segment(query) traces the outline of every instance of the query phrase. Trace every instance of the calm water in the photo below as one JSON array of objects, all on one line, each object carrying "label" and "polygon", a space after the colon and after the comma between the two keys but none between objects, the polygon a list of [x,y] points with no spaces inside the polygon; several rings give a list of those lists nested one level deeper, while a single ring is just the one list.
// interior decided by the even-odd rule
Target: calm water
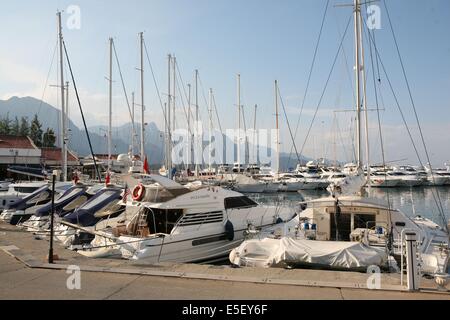
[{"label": "calm water", "polygon": [[[372,188],[369,196],[387,201],[388,197],[392,207],[398,209],[411,216],[420,215],[431,219],[435,222],[442,225],[442,219],[439,215],[438,207],[434,199],[433,192],[436,197],[439,195],[446,218],[447,222],[450,218],[450,186],[444,186],[440,187],[425,187],[403,188]],[[249,194],[250,197],[261,203],[269,203],[281,201],[297,201],[301,200],[301,195],[294,193],[281,193],[277,194]],[[301,192],[306,201],[329,195],[326,190],[305,190]]]}]

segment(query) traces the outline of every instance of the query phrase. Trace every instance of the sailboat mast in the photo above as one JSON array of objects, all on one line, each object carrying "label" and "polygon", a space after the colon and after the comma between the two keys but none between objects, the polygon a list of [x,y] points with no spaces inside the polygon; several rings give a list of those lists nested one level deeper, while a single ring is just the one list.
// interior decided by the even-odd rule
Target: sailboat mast
[{"label": "sailboat mast", "polygon": [[277,179],[280,172],[280,164],[279,147],[280,143],[279,138],[279,122],[278,103],[278,83],[276,79],[275,82],[275,103],[276,115],[276,147],[276,171]]},{"label": "sailboat mast", "polygon": [[355,88],[356,92],[355,96],[356,98],[356,144],[357,167],[358,171],[362,168],[362,164],[361,135],[361,92],[360,85],[361,75],[360,71],[361,67],[360,60],[360,13],[360,7],[359,0],[354,0],[354,21],[355,43],[355,78],[356,84]]},{"label": "sailboat mast", "polygon": [[363,80],[362,88],[363,96],[363,105],[365,121],[365,148],[366,156],[367,178],[367,184],[370,192],[370,172],[371,174],[370,165],[370,151],[369,144],[368,111],[367,101],[366,86],[365,61],[364,52],[363,29],[363,23],[361,13],[359,16],[359,29],[360,39],[361,61],[361,76]]},{"label": "sailboat mast", "polygon": [[[202,138],[197,137],[199,134],[198,130],[199,122],[199,114],[198,95],[198,70],[195,70],[195,97],[196,117],[195,130],[196,136],[195,138],[197,142],[196,145],[196,153],[198,153],[201,149],[201,145],[199,147],[198,143],[199,139],[201,144],[202,143]],[[197,178],[199,175],[198,159],[195,159],[195,174]]]},{"label": "sailboat mast", "polygon": [[[69,139],[68,135],[69,127],[69,83],[67,80],[65,88],[66,92],[65,91],[66,96],[65,103],[65,120],[64,118],[65,124],[65,135],[67,142]],[[67,150],[68,148],[66,143],[66,152],[63,153],[63,163],[66,163],[67,165],[67,161],[68,151]],[[67,173],[67,169],[65,172]],[[65,179],[67,180],[67,176]]]},{"label": "sailboat mast", "polygon": [[[135,92],[132,92],[132,128],[136,128],[135,127]],[[130,150],[131,156],[132,158],[134,155],[135,140],[136,138],[134,129],[132,131],[131,146]]]},{"label": "sailboat mast", "polygon": [[170,154],[171,132],[171,89],[171,65],[172,57],[169,53],[168,58],[168,70],[167,68],[168,76],[168,98],[166,108],[166,119],[167,131],[166,146],[166,150],[165,154],[166,160],[165,167],[166,165],[166,170],[169,170],[170,166]]},{"label": "sailboat mast", "polygon": [[140,148],[141,160],[144,161],[145,155],[145,151],[144,147],[145,143],[144,139],[145,137],[145,124],[144,113],[145,109],[144,100],[144,64],[143,60],[144,48],[144,43],[143,32],[141,32],[140,35],[140,62],[141,94],[141,135]]},{"label": "sailboat mast", "polygon": [[237,142],[237,159],[238,173],[242,172],[241,171],[240,158],[240,147],[241,127],[241,103],[240,84],[240,74],[238,74],[237,77],[237,99],[238,119],[238,123]]},{"label": "sailboat mast", "polygon": [[254,110],[254,118],[253,129],[254,129],[252,142],[253,144],[253,156],[255,160],[255,164],[257,164],[258,161],[256,151],[256,126],[257,108],[257,104],[255,104]]},{"label": "sailboat mast", "polygon": [[108,147],[108,170],[111,170],[112,150],[112,69],[113,39],[109,37],[109,52],[110,56],[109,65],[109,112],[108,135],[108,143],[107,141]]},{"label": "sailboat mast", "polygon": [[62,165],[63,181],[67,181],[67,166],[66,135],[65,110],[64,77],[63,42],[62,26],[61,17],[61,12],[57,12],[58,28],[59,48],[60,62],[60,79],[61,101],[61,125],[60,140],[62,156]]},{"label": "sailboat mast", "polygon": [[172,108],[173,114],[172,113],[173,118],[173,124],[171,127],[174,132],[176,128],[176,58],[174,54],[173,56],[172,62],[173,66],[173,70],[172,68],[173,76],[173,87],[172,104],[173,110]]},{"label": "sailboat mast", "polygon": [[191,129],[190,125],[191,107],[191,84],[187,84],[188,88],[188,102],[187,100],[188,107],[188,111],[187,124],[188,128],[187,137],[187,159],[186,166],[188,170],[190,168],[191,156],[191,152],[190,154],[191,148]]}]

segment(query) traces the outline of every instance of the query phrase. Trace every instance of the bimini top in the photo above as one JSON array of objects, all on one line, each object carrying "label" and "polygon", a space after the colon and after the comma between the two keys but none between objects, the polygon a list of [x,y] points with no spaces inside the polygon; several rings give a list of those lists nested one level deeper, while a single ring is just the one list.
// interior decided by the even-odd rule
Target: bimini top
[{"label": "bimini top", "polygon": [[[367,207],[384,210],[397,211],[397,210],[389,207],[388,203],[378,199],[362,197],[358,196],[344,196],[338,197],[339,205],[342,206],[356,206]],[[321,198],[312,200],[307,202],[309,206],[310,204],[313,208],[316,207],[332,206],[337,199],[330,196],[330,197]]]}]

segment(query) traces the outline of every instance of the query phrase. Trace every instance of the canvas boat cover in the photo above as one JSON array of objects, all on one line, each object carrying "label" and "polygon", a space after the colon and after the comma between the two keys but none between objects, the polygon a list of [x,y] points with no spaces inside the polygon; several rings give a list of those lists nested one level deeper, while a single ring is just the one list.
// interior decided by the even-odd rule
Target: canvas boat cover
[{"label": "canvas boat cover", "polygon": [[304,265],[319,266],[340,269],[364,269],[371,265],[383,266],[388,258],[383,248],[377,248],[371,247],[359,242],[327,241],[321,241],[302,239],[297,239],[290,237],[283,237],[280,239],[269,238],[259,239],[254,239],[245,241],[237,248],[230,253],[230,260],[234,265],[243,266],[268,267],[274,267],[288,265]]}]

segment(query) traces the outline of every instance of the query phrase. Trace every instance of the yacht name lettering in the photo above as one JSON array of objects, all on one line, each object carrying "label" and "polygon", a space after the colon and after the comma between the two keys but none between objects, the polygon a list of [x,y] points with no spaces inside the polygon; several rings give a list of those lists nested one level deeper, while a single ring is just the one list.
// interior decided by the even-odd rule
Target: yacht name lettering
[{"label": "yacht name lettering", "polygon": [[191,304],[188,305],[190,306],[183,307],[182,315],[209,315],[210,318],[213,318],[216,312],[217,307],[198,307],[194,306]]},{"label": "yacht name lettering", "polygon": [[194,196],[189,199],[193,200],[200,199],[208,198],[211,196],[209,195],[197,195],[199,196]]}]

